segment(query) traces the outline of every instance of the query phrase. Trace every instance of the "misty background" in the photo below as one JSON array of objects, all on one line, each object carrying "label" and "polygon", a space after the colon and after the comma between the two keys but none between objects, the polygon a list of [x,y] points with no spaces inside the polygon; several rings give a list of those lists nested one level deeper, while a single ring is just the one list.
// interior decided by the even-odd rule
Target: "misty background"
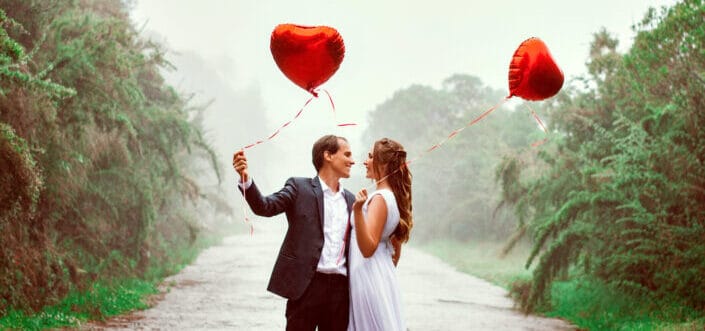
[{"label": "misty background", "polygon": [[[246,151],[252,176],[265,194],[278,190],[289,176],[315,176],[311,163],[310,146],[320,136],[331,133],[349,138],[357,164],[343,186],[354,192],[372,184],[364,178],[362,162],[373,141],[384,136],[398,140],[409,150],[411,159],[506,96],[508,64],[516,47],[528,37],[540,37],[546,44],[567,78],[564,88],[578,84],[575,79],[584,74],[592,36],[603,27],[620,40],[619,50],[626,50],[632,43],[632,25],[640,21],[648,7],[671,5],[675,1],[598,1],[588,2],[534,1],[530,3],[511,1],[476,2],[443,0],[430,2],[388,1],[329,2],[325,1],[176,1],[149,0],[132,2],[132,19],[145,35],[165,45],[174,70],[165,73],[167,80],[179,91],[192,96],[193,106],[209,106],[202,115],[207,138],[217,152],[225,177],[223,188],[224,200],[232,202],[235,212],[229,222],[244,226],[242,212],[243,203],[235,186],[236,176],[230,165],[232,153],[246,145],[265,138],[296,114],[310,95],[287,79],[274,63],[269,48],[270,35],[276,24],[327,25],[339,30],[346,46],[345,57],[337,73],[320,87],[330,92],[336,107],[335,116],[325,94],[311,103],[300,117],[271,140]],[[515,108],[526,112],[524,101],[514,98],[487,118],[411,166],[414,176],[414,206],[417,229],[414,237],[440,237],[451,234],[458,239],[482,235],[469,228],[453,226],[455,219],[474,219],[476,223],[490,223],[487,230],[505,238],[516,224],[509,212],[494,220],[498,189],[494,183],[494,168],[505,154],[516,152],[543,137],[530,116],[511,116]],[[445,220],[441,229],[429,225],[439,219]],[[336,127],[338,122],[353,122],[358,126]],[[541,102],[531,105],[541,114]]]},{"label": "misty background", "polygon": [[[403,143],[409,152],[413,182],[414,228],[400,265],[400,285],[426,294],[406,296],[422,300],[423,314],[407,311],[418,323],[437,323],[435,312],[455,310],[473,322],[451,319],[459,327],[494,318],[468,308],[486,308],[482,290],[452,268],[504,288],[521,311],[559,317],[583,329],[705,329],[705,143],[705,4],[702,0],[605,2],[570,4],[535,1],[529,4],[449,2],[257,3],[231,1],[45,0],[0,0],[0,159],[0,281],[0,329],[83,328],[89,320],[100,321],[157,304],[168,291],[164,306],[143,313],[161,318],[150,325],[179,325],[183,323],[261,326],[265,320],[281,321],[282,300],[269,300],[262,284],[287,224],[282,217],[267,219],[253,217],[238,191],[230,157],[243,146],[265,138],[298,112],[310,95],[284,77],[272,59],[269,46],[272,29],[280,23],[333,26],[341,32],[348,49],[339,71],[324,86],[338,106],[335,117],[326,97],[314,100],[299,118],[272,140],[247,150],[253,176],[265,194],[280,189],[288,176],[314,176],[310,161],[311,143],[329,132],[349,137],[358,164],[343,185],[352,191],[372,187],[360,164],[373,141],[387,135]],[[474,126],[465,126],[506,97],[508,65],[515,49],[530,36],[543,39],[567,78],[561,92],[541,102],[508,101]],[[137,327],[147,321],[129,314],[115,319]],[[424,152],[457,131],[456,137],[429,153]],[[538,127],[533,113],[547,124],[547,133]],[[247,213],[254,222],[254,235],[248,234]],[[435,264],[413,258],[418,257],[439,258]],[[503,316],[495,318],[504,325],[515,324]],[[358,126],[336,127],[338,123],[355,122]],[[192,309],[196,302],[212,310]],[[505,316],[509,309],[490,308]]]}]

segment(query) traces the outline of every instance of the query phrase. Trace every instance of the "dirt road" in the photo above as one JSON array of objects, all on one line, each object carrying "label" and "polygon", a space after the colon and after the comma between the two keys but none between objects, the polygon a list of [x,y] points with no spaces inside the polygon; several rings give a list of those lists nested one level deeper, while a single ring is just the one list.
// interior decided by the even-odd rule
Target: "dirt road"
[{"label": "dirt road", "polygon": [[[171,286],[168,292],[153,308],[112,319],[104,323],[83,325],[81,329],[88,330],[285,330],[284,314],[285,300],[266,291],[266,286],[285,228],[285,221],[268,220],[256,223],[254,236],[240,235],[227,238],[220,246],[209,248],[200,255],[195,262],[167,280]],[[572,326],[560,320],[523,315],[512,308],[513,304],[503,289],[477,278],[461,273],[438,259],[406,245],[398,269],[398,273],[404,305],[403,309],[408,329],[413,331],[420,330],[571,330]]]}]

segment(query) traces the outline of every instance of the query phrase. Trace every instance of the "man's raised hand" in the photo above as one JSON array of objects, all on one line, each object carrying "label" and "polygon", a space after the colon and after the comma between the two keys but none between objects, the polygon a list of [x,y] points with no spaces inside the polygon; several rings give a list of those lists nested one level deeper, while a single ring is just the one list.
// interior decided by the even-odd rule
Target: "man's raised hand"
[{"label": "man's raised hand", "polygon": [[240,150],[233,154],[233,166],[236,171],[240,176],[242,184],[248,181],[247,160],[243,150]]}]

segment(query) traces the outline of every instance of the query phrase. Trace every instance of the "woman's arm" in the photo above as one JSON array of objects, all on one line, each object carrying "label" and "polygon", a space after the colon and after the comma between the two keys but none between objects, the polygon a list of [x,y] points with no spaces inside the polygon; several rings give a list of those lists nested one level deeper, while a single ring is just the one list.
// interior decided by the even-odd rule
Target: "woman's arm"
[{"label": "woman's arm", "polygon": [[367,258],[372,256],[379,245],[386,220],[387,214],[387,208],[383,197],[379,195],[375,195],[368,204],[367,214],[367,218],[363,217],[362,206],[367,196],[366,190],[362,189],[357,195],[353,206],[353,210],[355,218],[355,230],[357,238],[357,242],[363,256]]}]

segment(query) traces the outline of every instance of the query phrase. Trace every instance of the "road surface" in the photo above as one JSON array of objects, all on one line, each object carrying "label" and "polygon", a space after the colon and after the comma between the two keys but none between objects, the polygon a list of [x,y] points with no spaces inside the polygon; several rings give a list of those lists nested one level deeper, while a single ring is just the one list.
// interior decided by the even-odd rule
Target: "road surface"
[{"label": "road surface", "polygon": [[[87,323],[79,328],[85,330],[285,330],[285,300],[265,290],[274,261],[285,230],[286,222],[272,219],[255,222],[254,235],[244,234],[226,238],[221,245],[209,248],[201,253],[194,263],[165,281],[168,289],[152,308],[117,317],[101,323]],[[437,258],[405,244],[402,258],[397,269],[402,295],[404,316],[409,330],[493,330],[574,330],[572,326],[561,320],[524,315],[513,308],[513,301],[507,297],[505,290],[481,279],[460,272]]]}]

